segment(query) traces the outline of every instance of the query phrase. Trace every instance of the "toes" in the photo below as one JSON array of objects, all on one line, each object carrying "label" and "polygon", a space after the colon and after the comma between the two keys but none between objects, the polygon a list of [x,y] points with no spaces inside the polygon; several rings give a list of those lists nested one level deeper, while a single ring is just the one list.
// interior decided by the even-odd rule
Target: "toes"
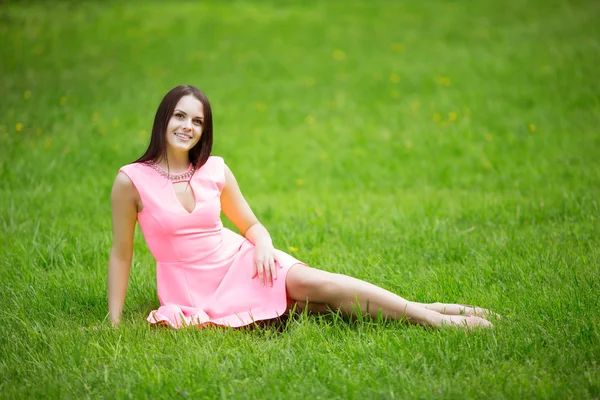
[{"label": "toes", "polygon": [[467,317],[467,325],[475,327],[487,327],[492,328],[493,324],[489,321],[483,318],[477,316],[473,316],[471,317]]}]

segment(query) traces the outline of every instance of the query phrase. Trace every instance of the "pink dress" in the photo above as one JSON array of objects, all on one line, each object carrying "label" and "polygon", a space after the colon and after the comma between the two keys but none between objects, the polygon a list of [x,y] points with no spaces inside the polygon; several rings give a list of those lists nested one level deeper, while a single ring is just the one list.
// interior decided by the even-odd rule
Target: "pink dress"
[{"label": "pink dress", "polygon": [[138,214],[138,220],[149,249],[156,260],[156,278],[160,308],[151,312],[147,319],[152,324],[166,324],[174,328],[180,328],[185,326],[213,324],[234,327],[247,325],[259,320],[273,319],[285,313],[287,308],[287,299],[285,282],[287,273],[291,266],[300,262],[290,255],[277,250],[280,261],[277,265],[277,277],[272,286],[261,287],[257,277],[252,280],[254,245],[242,236],[222,226],[220,215],[220,196],[225,182],[223,158],[212,156],[202,167],[195,172],[190,181],[196,203],[194,210],[190,213],[180,204],[171,182],[145,163],[135,163],[124,166],[119,170],[129,177],[139,192],[144,209]]}]

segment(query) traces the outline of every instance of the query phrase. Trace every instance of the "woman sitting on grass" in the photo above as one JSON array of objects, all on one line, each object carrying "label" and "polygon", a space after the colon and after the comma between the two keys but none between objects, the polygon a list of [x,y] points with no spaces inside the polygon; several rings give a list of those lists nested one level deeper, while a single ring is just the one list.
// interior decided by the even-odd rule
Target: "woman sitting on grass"
[{"label": "woman sitting on grass", "polygon": [[[339,311],[348,316],[358,312],[430,326],[491,327],[491,323],[485,319],[489,312],[478,307],[436,303],[428,304],[412,302],[372,284],[347,276],[314,269],[285,253],[274,248],[268,232],[258,221],[242,194],[234,176],[221,157],[211,156],[213,133],[211,108],[207,97],[194,86],[178,86],[165,95],[156,113],[149,146],[143,156],[133,163],[120,168],[111,193],[113,229],[113,240],[108,269],[108,291],[109,313],[113,325],[119,324],[125,298],[133,252],[134,228],[137,220],[156,262],[157,290],[161,306],[146,318],[152,324],[165,324],[174,328],[211,324],[238,327],[282,316],[294,306],[314,312]],[[242,235],[223,227],[220,217],[221,210]]]}]

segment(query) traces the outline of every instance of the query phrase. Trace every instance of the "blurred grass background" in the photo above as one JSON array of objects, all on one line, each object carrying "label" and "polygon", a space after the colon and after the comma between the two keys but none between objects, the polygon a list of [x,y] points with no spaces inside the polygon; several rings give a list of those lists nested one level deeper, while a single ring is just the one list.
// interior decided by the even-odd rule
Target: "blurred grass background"
[{"label": "blurred grass background", "polygon": [[[600,4],[593,1],[509,1],[503,2],[430,1],[418,3],[396,1],[74,2],[6,1],[0,4],[0,271],[1,280],[0,343],[1,398],[66,397],[402,398],[479,397],[596,398],[600,395],[598,206],[600,170],[600,79]],[[180,331],[154,330],[147,327],[144,316],[157,306],[153,262],[139,233],[122,328],[93,330],[106,316],[106,265],[111,241],[109,192],[118,168],[137,158],[147,146],[155,110],[166,91],[181,83],[197,85],[211,99],[215,121],[215,154],[224,157],[236,176],[247,199],[280,248],[316,267],[361,277],[414,300],[473,303],[492,308],[505,316],[494,331],[469,334],[366,322],[348,324],[331,316],[292,319],[283,329]]]}]

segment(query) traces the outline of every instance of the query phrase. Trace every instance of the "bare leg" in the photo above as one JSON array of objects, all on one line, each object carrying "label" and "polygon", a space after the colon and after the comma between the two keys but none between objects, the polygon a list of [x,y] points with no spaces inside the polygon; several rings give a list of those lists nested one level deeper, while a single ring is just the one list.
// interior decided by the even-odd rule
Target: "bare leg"
[{"label": "bare leg", "polygon": [[[437,312],[441,314],[451,315],[477,316],[488,319],[486,317],[493,315],[499,318],[499,316],[489,310],[475,306],[458,304],[434,303],[409,302],[411,303]],[[310,314],[321,314],[330,312],[330,308],[327,304],[310,302],[308,304],[304,301],[294,301],[290,299],[291,301],[287,308],[291,311],[294,306],[296,311],[303,312],[306,308]]]},{"label": "bare leg", "polygon": [[466,327],[477,326],[493,326],[487,321],[477,316],[445,315],[435,310],[429,309],[418,303],[414,303],[384,289],[358,279],[343,275],[331,273],[308,267],[297,263],[287,273],[286,284],[288,295],[292,300],[302,302],[326,304],[334,310],[338,310],[347,315],[355,315],[358,309],[375,317],[381,312],[384,317],[396,320],[407,319],[413,323],[429,326],[453,325]]},{"label": "bare leg", "polygon": [[436,311],[442,314],[451,315],[480,316],[478,317],[486,318],[489,316],[493,315],[499,318],[499,316],[491,311],[487,309],[474,306],[470,305],[454,304],[448,304],[436,302],[437,303],[426,303],[412,302],[412,303],[426,308],[432,310]]}]

